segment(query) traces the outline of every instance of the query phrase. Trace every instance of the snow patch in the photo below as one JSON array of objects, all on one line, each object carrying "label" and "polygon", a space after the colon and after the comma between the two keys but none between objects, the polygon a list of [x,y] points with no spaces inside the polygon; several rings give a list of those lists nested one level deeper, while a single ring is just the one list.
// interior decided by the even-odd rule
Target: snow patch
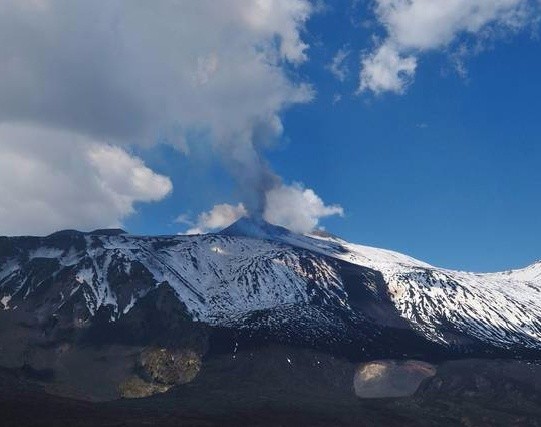
[{"label": "snow patch", "polygon": [[7,295],[5,296],[4,296],[0,299],[0,303],[3,305],[3,309],[6,310],[10,310],[9,303],[12,298],[11,296]]}]

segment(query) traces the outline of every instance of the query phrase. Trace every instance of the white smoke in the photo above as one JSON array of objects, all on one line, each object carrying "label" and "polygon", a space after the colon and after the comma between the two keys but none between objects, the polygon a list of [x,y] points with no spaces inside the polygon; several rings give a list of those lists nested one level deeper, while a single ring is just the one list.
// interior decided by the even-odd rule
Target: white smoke
[{"label": "white smoke", "polygon": [[196,222],[192,223],[188,220],[179,221],[177,217],[177,222],[183,222],[194,226],[187,230],[185,234],[201,234],[216,230],[223,229],[236,221],[240,218],[248,214],[243,204],[240,203],[235,206],[228,204],[219,204],[214,206],[210,211],[201,213],[198,217]]},{"label": "white smoke", "polygon": [[[320,197],[311,189],[305,188],[301,183],[294,183],[290,185],[281,184],[267,191],[265,195],[265,209],[262,214],[263,219],[272,224],[283,226],[297,233],[306,233],[318,228],[320,219],[334,215],[343,216],[344,212],[342,207],[338,205],[326,205]],[[196,221],[192,222],[185,214],[179,216],[175,222],[192,226],[184,234],[200,234],[220,230],[230,225],[240,218],[249,215],[244,205],[240,203],[236,205],[224,204],[215,205],[210,211],[199,214]]]},{"label": "white smoke", "polygon": [[300,183],[295,183],[291,186],[283,185],[272,189],[266,193],[266,208],[264,214],[264,219],[271,223],[284,226],[295,232],[304,233],[311,231],[317,227],[321,218],[337,215],[342,217],[344,213],[342,206],[336,205],[326,205],[323,201],[312,189],[306,188]]}]

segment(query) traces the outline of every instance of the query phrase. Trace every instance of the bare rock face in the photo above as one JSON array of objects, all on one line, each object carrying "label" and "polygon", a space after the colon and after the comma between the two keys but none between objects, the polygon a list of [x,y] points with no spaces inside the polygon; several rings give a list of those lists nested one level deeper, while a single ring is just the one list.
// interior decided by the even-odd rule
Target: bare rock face
[{"label": "bare rock face", "polygon": [[414,360],[400,361],[384,360],[360,364],[356,369],[354,377],[354,386],[355,394],[361,398],[376,398],[399,397],[409,396],[414,394],[423,380],[436,375],[436,367],[428,363]]}]

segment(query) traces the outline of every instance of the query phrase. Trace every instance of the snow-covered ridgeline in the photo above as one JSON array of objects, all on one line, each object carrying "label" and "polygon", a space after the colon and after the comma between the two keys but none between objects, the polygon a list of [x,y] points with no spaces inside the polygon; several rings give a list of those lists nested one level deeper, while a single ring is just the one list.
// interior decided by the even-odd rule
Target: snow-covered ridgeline
[{"label": "snow-covered ridgeline", "polygon": [[[323,238],[316,236],[307,236],[309,240],[316,239],[326,244],[315,243],[314,249],[355,264],[369,267],[381,272],[388,286],[388,293],[399,311],[412,325],[434,341],[449,343],[450,339],[447,333],[450,327],[484,341],[507,347],[522,345],[534,348],[541,348],[541,262],[521,269],[504,272],[483,274],[455,271],[435,267],[410,257],[391,251],[353,244],[334,238]],[[337,246],[347,251],[337,250]]]},{"label": "snow-covered ridgeline", "polygon": [[342,289],[340,280],[335,270],[324,260],[309,253],[278,246],[267,241],[256,241],[252,239],[217,236],[207,236],[178,239],[166,248],[153,251],[140,247],[144,251],[143,262],[158,283],[167,281],[175,290],[181,300],[198,319],[211,322],[230,314],[248,312],[282,305],[309,301],[311,296],[308,291],[308,284],[313,281],[328,300],[336,300],[340,304],[345,304],[346,296]]},{"label": "snow-covered ridgeline", "polygon": [[[39,258],[56,260],[59,264],[52,277],[69,270],[74,280],[64,284],[63,295],[71,295],[81,286],[88,309],[92,315],[102,306],[112,307],[113,319],[127,313],[148,290],[167,281],[196,319],[214,323],[227,316],[289,304],[309,302],[316,290],[323,301],[341,306],[347,306],[347,298],[336,270],[329,262],[316,254],[264,241],[257,241],[253,239],[215,236],[150,238],[127,236],[86,236],[86,247],[75,256],[72,250],[66,251],[44,247],[31,252],[27,260],[11,259],[5,262],[0,274],[0,288],[11,282],[22,283],[8,296],[13,297],[22,289],[26,278],[18,276],[27,261]],[[129,294],[120,297],[115,286],[111,284],[112,277],[121,273],[125,279],[129,281],[134,264],[140,264],[153,278],[145,288],[121,289]]]},{"label": "snow-covered ridgeline", "polygon": [[[15,256],[0,259],[0,298],[3,309],[14,309],[21,297],[28,297],[50,276],[60,283],[60,299],[53,311],[81,293],[91,316],[103,306],[110,306],[113,321],[130,312],[140,298],[159,285],[167,281],[195,319],[220,325],[254,311],[314,302],[350,311],[349,300],[340,273],[339,260],[381,272],[390,298],[402,316],[417,330],[432,340],[443,343],[451,343],[454,335],[450,331],[505,347],[517,345],[541,349],[541,263],[523,269],[500,273],[480,274],[453,271],[434,267],[416,259],[391,251],[353,244],[330,236],[314,235],[298,235],[267,225],[261,230],[252,224],[244,235],[224,234],[200,236],[142,237],[124,235],[85,235],[82,245],[62,249],[44,244]],[[40,260],[50,260],[53,270],[38,274]]]}]

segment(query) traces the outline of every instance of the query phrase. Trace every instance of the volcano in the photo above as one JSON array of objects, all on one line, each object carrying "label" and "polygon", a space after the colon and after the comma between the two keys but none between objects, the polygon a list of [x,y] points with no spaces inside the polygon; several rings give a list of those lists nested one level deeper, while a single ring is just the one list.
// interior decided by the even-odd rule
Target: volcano
[{"label": "volcano", "polygon": [[[270,364],[265,348],[291,368],[296,355],[314,369],[325,363],[325,375],[341,377],[333,360],[342,360],[348,367],[384,361],[384,370],[404,378],[404,372],[437,372],[412,360],[436,366],[454,360],[506,360],[523,363],[541,358],[541,263],[505,272],[479,274],[438,268],[397,252],[353,244],[326,233],[298,234],[260,220],[242,218],[219,233],[193,236],[133,236],[121,230],[61,231],[46,237],[0,237],[0,366],[52,394],[97,401],[162,394],[201,380],[203,371],[241,361],[244,365],[256,363],[248,355],[259,354],[265,366]],[[381,372],[378,364],[365,372]]]}]

